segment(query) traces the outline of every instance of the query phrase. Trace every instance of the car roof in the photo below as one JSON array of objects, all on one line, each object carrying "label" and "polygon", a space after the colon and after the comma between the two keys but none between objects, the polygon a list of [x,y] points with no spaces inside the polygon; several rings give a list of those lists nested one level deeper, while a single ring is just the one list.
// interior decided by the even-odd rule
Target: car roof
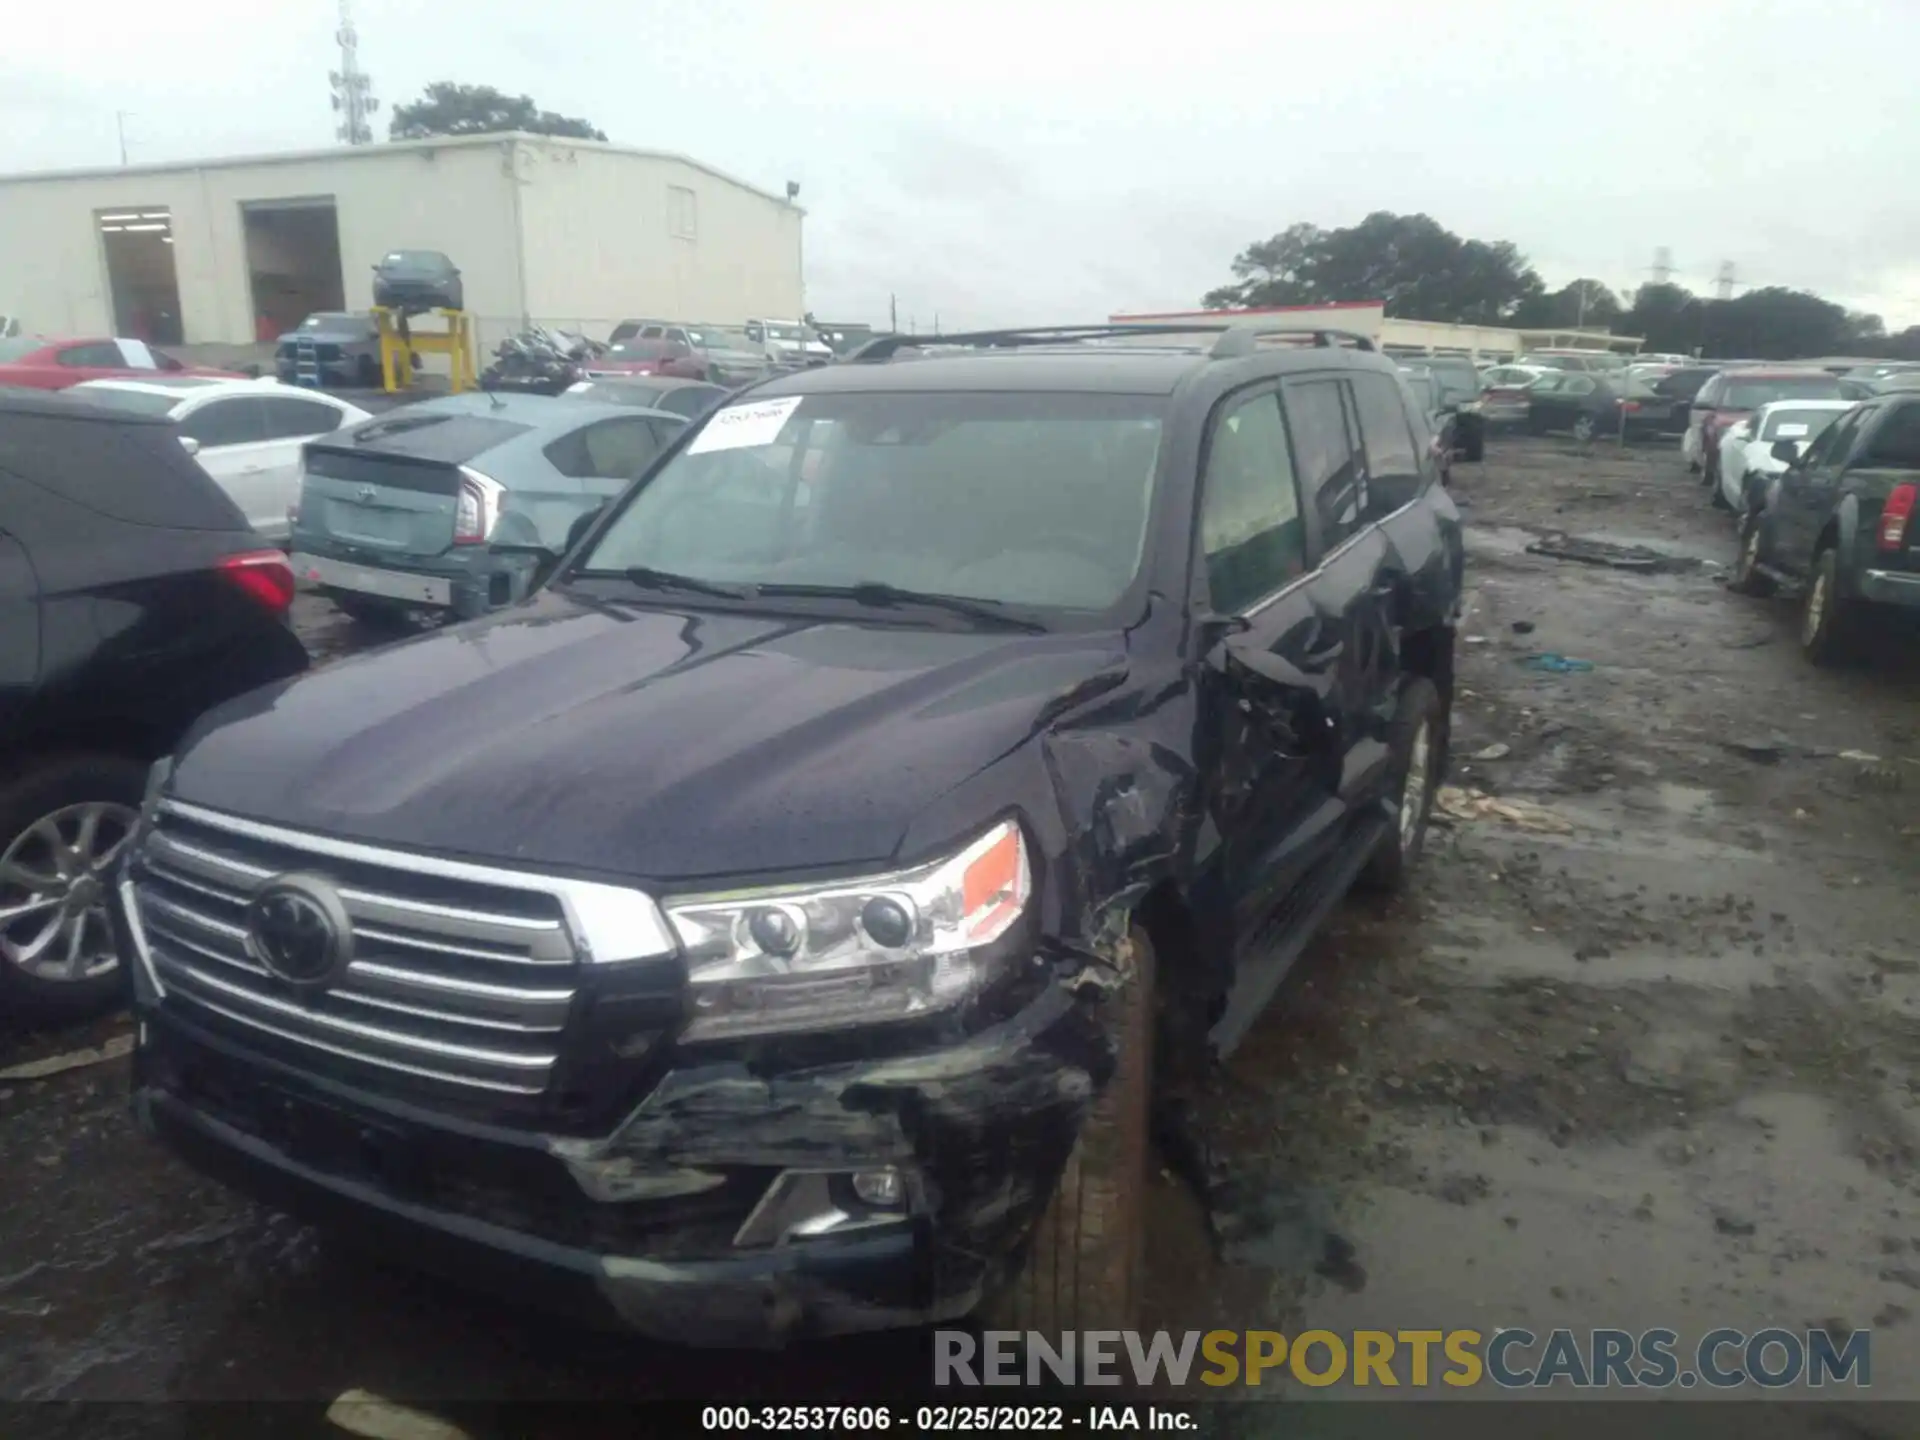
[{"label": "car roof", "polygon": [[112,390],[161,395],[176,395],[184,399],[188,395],[220,390],[256,393],[263,391],[293,391],[295,387],[283,386],[271,379],[238,378],[214,375],[184,375],[153,378],[111,378],[81,382],[72,388],[85,391]]},{"label": "car roof", "polygon": [[51,392],[21,387],[0,387],[0,414],[36,415],[57,418],[86,420],[102,423],[171,426],[173,422],[165,416],[143,415],[103,406],[73,395],[71,391]]},{"label": "car roof", "polygon": [[1732,379],[1796,378],[1811,377],[1835,378],[1825,371],[1816,367],[1798,366],[1733,366],[1722,369],[1720,373]]},{"label": "car roof", "polygon": [[599,418],[630,418],[637,413],[636,407],[607,405],[573,396],[543,396],[494,391],[472,392],[431,398],[389,410],[377,419],[387,419],[397,415],[423,412],[495,419],[550,433],[562,433]]}]

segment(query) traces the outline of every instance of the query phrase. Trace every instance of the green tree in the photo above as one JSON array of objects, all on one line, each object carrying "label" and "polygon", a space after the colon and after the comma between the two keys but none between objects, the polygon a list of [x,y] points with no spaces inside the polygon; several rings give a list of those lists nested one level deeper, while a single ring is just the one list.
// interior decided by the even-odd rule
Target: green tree
[{"label": "green tree", "polygon": [[1423,214],[1403,216],[1380,210],[1353,226],[1329,230],[1303,222],[1247,247],[1230,263],[1235,282],[1209,292],[1201,302],[1209,308],[1254,307],[1379,299],[1391,316],[1468,323],[1495,323],[1542,289],[1539,278],[1511,243],[1463,239]]},{"label": "green tree", "polygon": [[1530,328],[1558,328],[1609,327],[1625,313],[1618,297],[1601,280],[1582,278],[1571,282],[1557,291],[1532,297],[1515,308],[1510,320],[1514,325]]},{"label": "green tree", "polygon": [[420,99],[395,107],[391,117],[390,140],[412,140],[435,136],[519,132],[605,142],[608,136],[587,122],[540,109],[529,96],[509,96],[492,87],[438,82],[428,85]]}]

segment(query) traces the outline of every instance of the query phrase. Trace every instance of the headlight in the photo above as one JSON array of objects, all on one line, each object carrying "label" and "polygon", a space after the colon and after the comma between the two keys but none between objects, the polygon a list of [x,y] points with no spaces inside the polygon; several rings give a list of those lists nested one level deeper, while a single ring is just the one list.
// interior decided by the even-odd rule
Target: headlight
[{"label": "headlight", "polygon": [[908,871],[830,885],[780,888],[683,898],[663,907],[687,955],[694,1010],[684,1038],[709,1039],[781,1031],[822,1029],[911,1018],[945,1009],[981,991],[995,964],[988,948],[1022,917],[1030,894],[1031,876],[1023,835],[1016,823],[1002,822],[951,857]]}]

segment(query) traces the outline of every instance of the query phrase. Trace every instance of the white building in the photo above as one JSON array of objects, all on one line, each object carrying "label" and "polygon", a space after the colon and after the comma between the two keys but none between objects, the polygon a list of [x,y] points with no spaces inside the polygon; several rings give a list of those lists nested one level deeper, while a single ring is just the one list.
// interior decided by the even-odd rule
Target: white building
[{"label": "white building", "polygon": [[466,309],[478,319],[483,342],[528,320],[579,326],[600,335],[621,317],[652,317],[726,322],[803,314],[801,208],[687,158],[591,142],[511,134],[443,138],[214,161],[0,177],[0,313],[18,315],[24,332],[52,335],[134,335],[164,343],[248,343],[278,335],[312,311],[368,308],[373,265],[389,250],[443,250],[463,271]]}]

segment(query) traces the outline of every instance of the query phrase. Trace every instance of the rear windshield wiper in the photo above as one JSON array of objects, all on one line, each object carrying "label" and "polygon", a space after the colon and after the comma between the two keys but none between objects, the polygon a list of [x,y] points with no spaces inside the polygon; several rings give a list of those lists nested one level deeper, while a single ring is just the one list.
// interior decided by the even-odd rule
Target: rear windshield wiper
[{"label": "rear windshield wiper", "polygon": [[802,597],[845,598],[863,606],[881,608],[916,606],[939,609],[987,624],[1033,632],[1044,632],[1046,627],[1037,621],[1011,612],[1000,603],[988,600],[910,590],[879,581],[860,581],[845,585],[807,584],[764,584],[756,587],[756,594],[768,597]]}]

